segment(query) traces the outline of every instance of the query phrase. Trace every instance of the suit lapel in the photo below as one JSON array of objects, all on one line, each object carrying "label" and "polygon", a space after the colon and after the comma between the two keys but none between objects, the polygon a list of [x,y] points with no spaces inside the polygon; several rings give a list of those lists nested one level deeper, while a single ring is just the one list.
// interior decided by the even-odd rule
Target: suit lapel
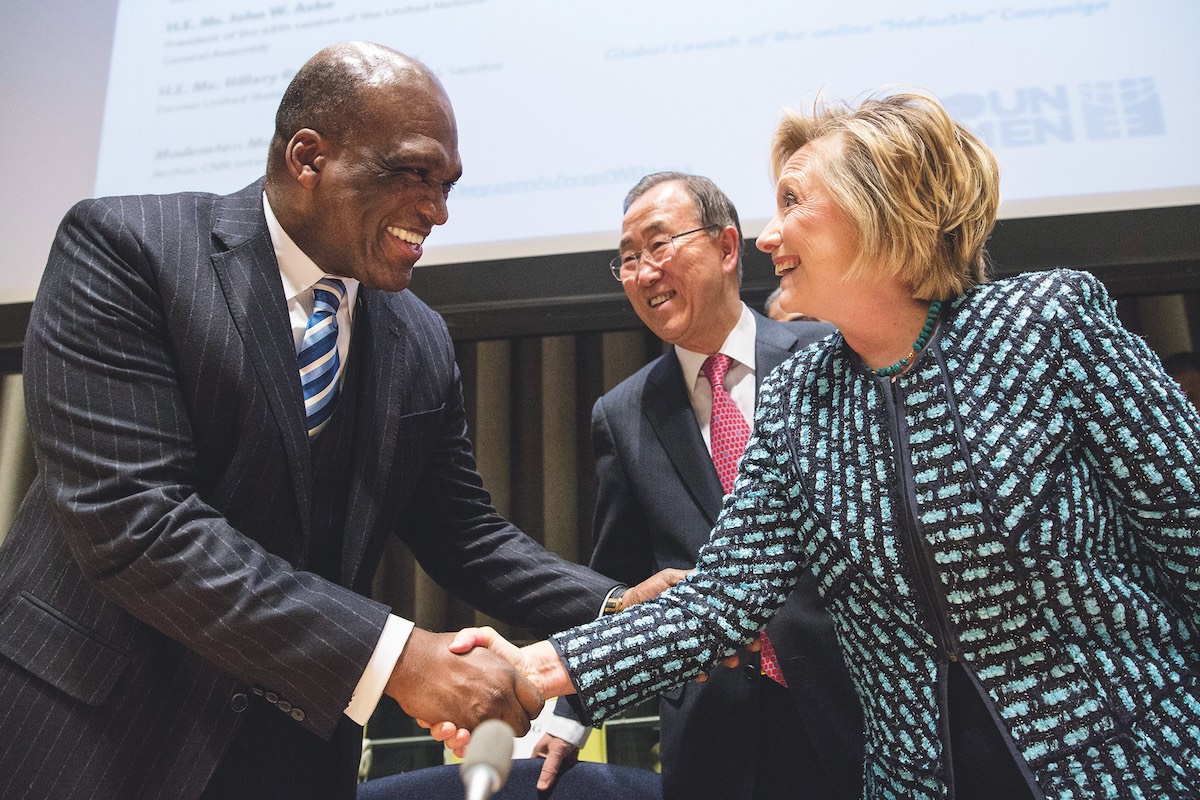
[{"label": "suit lapel", "polygon": [[752,311],[755,317],[756,325],[755,371],[756,391],[761,388],[762,381],[771,371],[790,356],[795,349],[798,338],[788,327]]},{"label": "suit lapel", "polygon": [[402,392],[409,369],[409,349],[412,337],[403,335],[403,321],[388,304],[385,294],[360,288],[352,343],[353,359],[358,372],[358,411],[353,454],[355,462],[352,474],[342,561],[345,585],[354,587],[380,511],[380,503],[389,497],[389,477],[394,478],[392,467],[399,429],[397,409],[405,405],[394,396],[395,386]]},{"label": "suit lapel", "polygon": [[[723,491],[697,423],[674,349],[670,348],[652,369],[646,380],[643,402],[644,413],[654,429],[660,444],[710,524],[715,524],[723,499]],[[756,320],[755,372],[756,392],[767,374],[790,356],[797,342],[797,336],[785,326],[753,312]]]},{"label": "suit lapel", "polygon": [[256,378],[281,433],[293,473],[302,526],[307,530],[310,513],[310,499],[306,488],[311,481],[311,455],[308,443],[295,352],[276,259],[262,208],[262,185],[260,181],[235,194],[220,198],[215,209],[214,237],[226,248],[213,253],[212,262],[230,312],[241,337]]},{"label": "suit lapel", "polygon": [[714,524],[723,498],[720,482],[705,445],[682,378],[680,364],[672,347],[655,365],[648,376],[644,389],[644,413],[654,429],[662,448],[678,472],[683,482],[710,524]]}]

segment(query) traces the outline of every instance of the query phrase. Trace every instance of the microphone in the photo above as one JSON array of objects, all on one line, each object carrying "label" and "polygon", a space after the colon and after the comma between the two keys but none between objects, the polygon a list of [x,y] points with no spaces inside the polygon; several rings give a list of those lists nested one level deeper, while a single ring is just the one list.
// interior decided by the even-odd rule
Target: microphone
[{"label": "microphone", "polygon": [[511,768],[514,743],[514,731],[508,724],[500,720],[492,719],[481,723],[471,735],[460,770],[462,779],[466,789],[466,800],[488,800],[503,787]]}]

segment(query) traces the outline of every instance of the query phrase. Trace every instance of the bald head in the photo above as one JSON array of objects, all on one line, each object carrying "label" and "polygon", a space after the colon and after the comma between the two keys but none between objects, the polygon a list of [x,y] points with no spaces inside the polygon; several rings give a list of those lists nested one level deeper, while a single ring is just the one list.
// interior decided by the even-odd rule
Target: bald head
[{"label": "bald head", "polygon": [[462,172],[454,113],[444,89],[431,71],[420,62],[384,46],[350,41],[321,50],[301,68],[285,92],[279,108],[269,157],[265,190],[271,210],[286,233],[326,274],[355,278],[368,287],[390,291],[405,290],[427,237],[448,219],[448,196]]},{"label": "bald head", "polygon": [[285,91],[276,114],[274,135],[268,161],[268,174],[280,168],[284,149],[294,134],[301,129],[309,128],[338,143],[345,143],[365,124],[377,124],[379,120],[371,118],[379,106],[365,101],[368,94],[380,91],[409,91],[437,98],[449,109],[450,105],[440,81],[424,64],[389,47],[369,42],[350,41],[331,45],[318,52],[301,67]]}]

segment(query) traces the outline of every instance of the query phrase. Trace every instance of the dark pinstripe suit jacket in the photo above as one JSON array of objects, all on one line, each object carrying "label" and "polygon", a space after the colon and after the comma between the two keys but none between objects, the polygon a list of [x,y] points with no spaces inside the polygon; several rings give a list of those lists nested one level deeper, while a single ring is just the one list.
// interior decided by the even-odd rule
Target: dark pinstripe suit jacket
[{"label": "dark pinstripe suit jacket", "polygon": [[[721,508],[723,491],[695,418],[673,348],[598,400],[593,410],[592,427],[599,481],[595,526],[597,540],[591,567],[618,580],[637,582],[663,567],[692,568]],[[660,707],[664,795],[668,798],[746,798],[753,796],[754,769],[764,733],[759,714],[758,655],[745,655],[742,668],[714,670],[708,682],[665,692]],[[855,798],[861,794],[862,737],[861,712],[826,611],[811,577],[804,577],[768,626],[789,686],[822,764],[794,764],[797,784],[801,788],[809,771],[822,768],[839,790],[837,798]],[[789,355],[834,330],[826,324],[774,322],[756,314],[756,382],[760,381]]]},{"label": "dark pinstripe suit jacket", "polygon": [[287,699],[296,722],[323,737],[331,736],[375,645],[389,609],[365,597],[387,534],[399,534],[440,584],[499,618],[547,631],[593,618],[612,582],[548,554],[494,512],[477,474],[466,434],[460,381],[445,323],[410,293],[360,292],[353,347],[364,348],[349,503],[339,586],[307,572],[312,470],[290,327],[257,182],[232,196],[185,194],[89,200],[70,210],[57,235],[30,322],[25,349],[26,397],[39,472],[0,554],[0,797],[195,797],[236,729],[244,693],[257,686]]}]

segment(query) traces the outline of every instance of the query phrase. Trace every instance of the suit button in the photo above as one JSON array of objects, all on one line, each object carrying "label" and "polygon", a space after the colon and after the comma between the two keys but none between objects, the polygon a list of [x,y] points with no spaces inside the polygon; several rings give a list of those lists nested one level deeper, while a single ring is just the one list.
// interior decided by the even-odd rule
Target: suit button
[{"label": "suit button", "polygon": [[231,696],[230,703],[230,707],[234,712],[239,713],[245,711],[249,703],[247,695],[241,692],[239,692]]},{"label": "suit button", "polygon": [[300,722],[305,719],[305,712],[299,708],[293,707],[290,713],[290,715],[295,721]]},{"label": "suit button", "polygon": [[279,698],[278,694],[274,692],[269,691],[265,693],[265,699],[273,705],[279,703]]},{"label": "suit button", "polygon": [[755,664],[747,663],[743,665],[744,678],[748,681],[755,681],[759,676],[760,671],[758,666]]},{"label": "suit button", "polygon": [[290,712],[293,708],[291,703],[285,700],[280,700],[277,706],[282,712],[286,713]]}]

